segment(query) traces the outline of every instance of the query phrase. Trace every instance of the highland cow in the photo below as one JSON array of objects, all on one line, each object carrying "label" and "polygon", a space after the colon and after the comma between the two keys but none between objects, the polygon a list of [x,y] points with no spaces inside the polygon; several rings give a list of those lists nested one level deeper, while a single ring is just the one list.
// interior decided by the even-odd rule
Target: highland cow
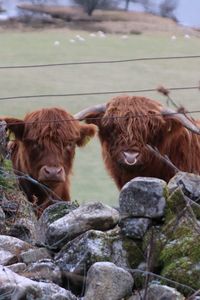
[{"label": "highland cow", "polygon": [[6,117],[0,118],[6,121],[8,130],[14,135],[14,141],[10,143],[11,157],[15,173],[18,174],[20,186],[27,196],[29,201],[34,202],[43,209],[51,203],[50,198],[57,199],[70,200],[70,193],[69,189],[70,185],[69,177],[71,175],[76,146],[83,146],[89,138],[94,136],[96,131],[96,126],[92,125],[82,124],[70,114],[64,110],[59,108],[44,108],[27,114],[23,120],[10,117]]},{"label": "highland cow", "polygon": [[106,104],[98,105],[86,109],[76,114],[76,118],[83,120],[89,124],[93,123],[99,127],[99,137],[102,148],[102,153],[106,168],[114,180],[120,190],[125,183],[138,176],[156,177],[168,181],[174,174],[174,169],[152,151],[150,151],[150,146],[158,151],[161,155],[166,157],[179,169],[187,172],[200,173],[200,161],[199,157],[200,147],[200,130],[198,127],[199,121],[195,121],[182,113],[175,112],[168,108],[164,108],[160,103],[144,97],[134,96],[117,96]]}]

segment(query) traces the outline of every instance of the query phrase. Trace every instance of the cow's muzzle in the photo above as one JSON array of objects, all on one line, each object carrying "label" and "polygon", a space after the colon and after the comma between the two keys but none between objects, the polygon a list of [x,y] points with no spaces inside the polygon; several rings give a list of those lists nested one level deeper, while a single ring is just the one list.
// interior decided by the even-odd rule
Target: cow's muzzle
[{"label": "cow's muzzle", "polygon": [[64,168],[60,166],[61,167],[57,167],[47,166],[46,165],[42,167],[39,172],[38,180],[42,182],[64,182],[65,180],[65,172]]},{"label": "cow's muzzle", "polygon": [[122,153],[123,161],[126,165],[132,166],[137,165],[138,165],[139,161],[139,159],[140,153],[137,152],[125,151]]}]

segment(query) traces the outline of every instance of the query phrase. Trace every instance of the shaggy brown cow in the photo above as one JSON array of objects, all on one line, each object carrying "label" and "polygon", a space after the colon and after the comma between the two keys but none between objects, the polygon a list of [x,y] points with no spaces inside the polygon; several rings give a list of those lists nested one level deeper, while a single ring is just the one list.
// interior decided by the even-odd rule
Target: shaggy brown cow
[{"label": "shaggy brown cow", "polygon": [[[37,203],[43,209],[51,203],[48,196],[48,189],[52,190],[54,199],[70,200],[69,189],[69,176],[72,170],[73,159],[75,154],[75,147],[84,145],[90,137],[94,136],[96,131],[96,126],[92,125],[82,124],[78,121],[69,113],[59,108],[45,108],[40,110],[27,114],[23,120],[7,117],[1,119],[5,120],[7,124],[7,128],[10,132],[14,133],[15,141],[11,143],[11,157],[14,169],[17,175],[21,176],[25,173],[41,183],[40,185],[24,178],[19,179],[20,185],[28,197],[29,201],[33,202],[36,197]],[[45,186],[49,187],[46,190]]]},{"label": "shaggy brown cow", "polygon": [[159,103],[144,97],[134,96],[119,96],[112,99],[107,104],[99,105],[83,110],[75,116],[80,120],[84,120],[88,123],[95,123],[99,128],[99,137],[102,147],[102,152],[106,167],[119,189],[127,182],[137,176],[157,177],[168,181],[174,174],[174,169],[157,157],[146,145],[156,147],[162,156],[166,155],[176,167],[183,171],[200,173],[200,161],[199,157],[200,147],[200,131],[197,127],[198,121],[195,122],[184,115],[180,113],[174,114],[172,110],[166,109]]}]

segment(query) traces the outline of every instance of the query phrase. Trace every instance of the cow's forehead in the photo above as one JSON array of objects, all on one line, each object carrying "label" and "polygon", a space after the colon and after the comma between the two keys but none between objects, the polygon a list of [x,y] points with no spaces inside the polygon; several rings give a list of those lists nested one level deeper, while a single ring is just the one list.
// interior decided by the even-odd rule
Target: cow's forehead
[{"label": "cow's forehead", "polygon": [[66,111],[62,109],[55,107],[53,108],[43,108],[32,112],[27,114],[24,119],[26,121],[33,121],[31,122],[38,121],[38,120],[42,122],[52,121],[68,120],[72,120],[74,119],[72,115]]},{"label": "cow's forehead", "polygon": [[122,112],[135,111],[143,111],[147,112],[152,110],[158,112],[159,112],[162,107],[162,105],[158,102],[145,97],[137,96],[118,96],[114,98],[109,102],[108,101],[107,110],[108,112],[114,110],[118,111],[119,113],[122,109],[124,111]]},{"label": "cow's forehead", "polygon": [[154,124],[163,123],[164,121],[160,113],[162,106],[161,104],[153,100],[144,97],[130,96],[119,97],[114,98],[108,103],[106,111],[104,115],[103,124],[104,126],[113,124],[118,127],[123,128],[126,132],[126,127],[130,125],[130,126],[135,128],[143,127],[148,125],[153,126]]},{"label": "cow's forehead", "polygon": [[36,140],[43,140],[46,138],[53,141],[60,140],[71,140],[75,139],[79,136],[80,132],[80,127],[79,122],[74,119],[72,115],[65,111],[61,109],[55,108],[50,109],[44,109],[36,111],[26,115],[24,119],[25,123],[25,127],[24,138]]}]

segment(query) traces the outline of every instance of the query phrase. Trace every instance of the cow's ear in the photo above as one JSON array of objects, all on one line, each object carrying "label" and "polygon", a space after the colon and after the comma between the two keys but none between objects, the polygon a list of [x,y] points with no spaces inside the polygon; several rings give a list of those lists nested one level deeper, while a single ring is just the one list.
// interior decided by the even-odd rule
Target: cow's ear
[{"label": "cow's ear", "polygon": [[80,137],[78,141],[77,140],[77,145],[81,147],[82,146],[86,145],[89,142],[92,137],[94,137],[97,131],[97,127],[95,125],[91,124],[81,124],[80,131]]},{"label": "cow's ear", "polygon": [[7,124],[7,126],[6,126],[9,131],[15,135],[15,138],[21,140],[23,136],[25,124],[23,120],[17,119],[16,118],[4,117],[5,118],[0,118],[0,119],[5,121]]}]

